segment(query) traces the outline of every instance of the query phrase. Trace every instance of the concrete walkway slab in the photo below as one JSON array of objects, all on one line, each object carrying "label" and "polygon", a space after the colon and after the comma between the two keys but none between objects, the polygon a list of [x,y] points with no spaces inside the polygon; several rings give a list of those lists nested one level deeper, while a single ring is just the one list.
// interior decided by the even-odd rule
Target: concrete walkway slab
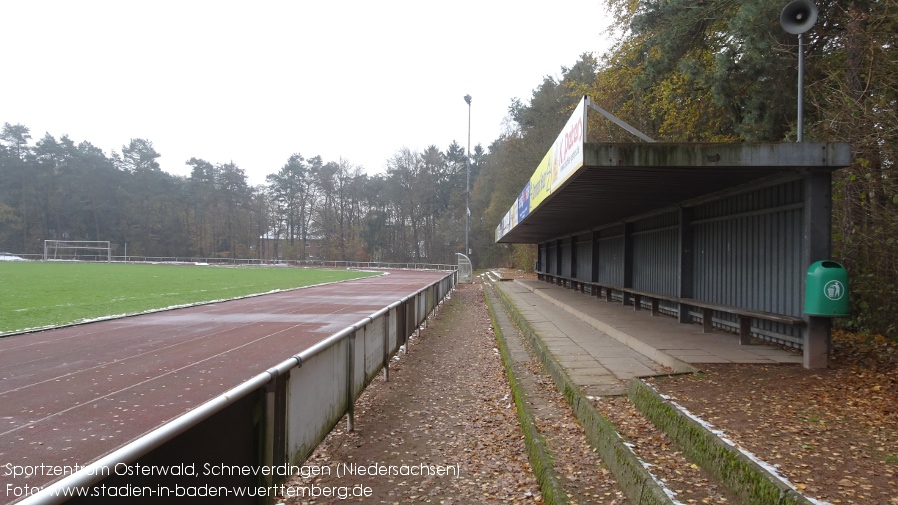
[{"label": "concrete walkway slab", "polygon": [[[630,343],[634,339],[642,345],[690,363],[802,363],[802,358],[800,354],[776,347],[761,344],[741,345],[737,335],[717,330],[704,334],[701,325],[680,323],[674,318],[662,315],[654,317],[646,310],[635,310],[631,307],[625,307],[617,302],[609,302],[549,283],[535,280],[518,280],[514,283],[532,292],[544,300],[581,319],[600,331]],[[642,352],[651,357],[651,353]]]},{"label": "concrete walkway slab", "polygon": [[626,381],[634,377],[665,375],[672,372],[672,370],[646,357],[627,345],[589,325],[585,322],[544,299],[522,285],[510,282],[495,283],[512,301],[540,338],[545,346],[572,380],[587,394],[597,396],[618,395],[626,393]]},{"label": "concrete walkway slab", "polygon": [[740,345],[738,336],[719,331],[704,334],[700,325],[678,323],[676,319],[665,316],[652,317],[649,311],[626,308],[615,302],[607,302],[555,285],[533,280],[494,283],[514,304],[573,382],[589,395],[600,396],[625,394],[625,382],[631,378],[698,371],[695,365],[710,363],[760,363],[765,364],[802,363],[802,355],[771,346],[756,344],[746,346]]}]

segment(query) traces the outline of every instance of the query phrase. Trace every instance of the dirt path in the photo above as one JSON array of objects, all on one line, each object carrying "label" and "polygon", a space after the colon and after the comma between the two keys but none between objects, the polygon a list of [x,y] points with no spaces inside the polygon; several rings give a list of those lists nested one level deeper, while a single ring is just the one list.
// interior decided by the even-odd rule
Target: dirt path
[{"label": "dirt path", "polygon": [[[356,404],[355,432],[346,433],[345,422],[339,424],[305,464],[309,469],[331,474],[296,478],[287,483],[296,491],[302,487],[319,495],[313,498],[286,498],[288,504],[361,502],[366,503],[436,503],[440,504],[495,503],[542,503],[539,488],[531,470],[508,384],[495,341],[480,285],[460,285],[420,337],[414,339],[408,355],[400,354],[390,367],[390,381],[376,378]],[[383,472],[387,475],[343,475],[354,463],[368,472]],[[322,496],[328,492],[349,494],[347,499]],[[353,498],[352,493],[370,495]]]}]

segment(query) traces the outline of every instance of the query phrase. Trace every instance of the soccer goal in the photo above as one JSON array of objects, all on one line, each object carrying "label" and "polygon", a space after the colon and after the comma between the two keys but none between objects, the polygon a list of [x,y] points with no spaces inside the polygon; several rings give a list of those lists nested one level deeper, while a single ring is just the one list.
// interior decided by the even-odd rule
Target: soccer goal
[{"label": "soccer goal", "polygon": [[77,241],[55,240],[44,240],[44,253],[43,257],[44,261],[60,260],[77,261],[101,261],[110,262],[112,257],[111,250],[111,243],[108,241]]}]

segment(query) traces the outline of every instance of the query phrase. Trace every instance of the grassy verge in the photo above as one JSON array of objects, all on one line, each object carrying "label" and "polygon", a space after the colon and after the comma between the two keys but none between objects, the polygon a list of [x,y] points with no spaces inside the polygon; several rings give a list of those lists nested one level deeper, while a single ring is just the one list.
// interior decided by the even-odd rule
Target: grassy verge
[{"label": "grassy verge", "polygon": [[68,324],[90,319],[224,299],[368,276],[373,273],[342,270],[325,270],[279,267],[220,267],[214,266],[87,263],[0,262],[0,334],[35,328]]}]

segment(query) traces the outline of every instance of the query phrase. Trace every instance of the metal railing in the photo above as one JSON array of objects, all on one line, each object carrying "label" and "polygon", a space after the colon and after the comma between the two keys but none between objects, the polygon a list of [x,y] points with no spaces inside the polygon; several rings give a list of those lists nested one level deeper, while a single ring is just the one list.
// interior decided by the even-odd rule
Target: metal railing
[{"label": "metal railing", "polygon": [[280,265],[306,267],[341,268],[403,269],[422,270],[451,270],[458,269],[457,265],[430,263],[398,262],[370,262],[326,260],[273,260],[226,258],[176,257],[162,257],[130,256],[112,256],[112,262],[151,263],[206,263],[212,265]]},{"label": "metal railing", "polygon": [[[336,424],[346,414],[350,431],[354,422],[354,402],[382,369],[387,379],[390,360],[401,348],[408,352],[409,337],[418,330],[454,288],[457,282],[457,272],[453,272],[410,295],[401,299],[270,368],[96,461],[80,467],[79,471],[51,484],[20,502],[28,505],[61,503],[67,500],[64,490],[90,487],[109,475],[103,471],[122,463],[129,464],[253,393],[265,388],[286,387],[286,419],[279,424],[270,418],[266,423],[267,427],[280,426],[284,433],[268,435],[266,441],[283,441],[285,447],[265,447],[265,461],[255,461],[257,465],[290,463],[298,464],[306,459],[327,434],[328,428]],[[343,369],[334,370],[335,363]],[[277,397],[270,393],[267,398]],[[265,409],[270,412],[278,409]]]},{"label": "metal railing", "polygon": [[[448,271],[458,269],[458,265],[434,263],[398,262],[372,262],[325,260],[268,260],[249,258],[234,258],[183,256],[143,256],[130,255],[126,256],[111,256],[111,262],[142,263],[184,263],[218,265],[280,265],[304,267],[337,268],[401,269],[418,270],[437,270]],[[11,256],[27,260],[43,260],[43,254],[11,254]],[[52,261],[76,261],[74,260],[48,260]],[[106,262],[105,258],[101,261]]]}]

